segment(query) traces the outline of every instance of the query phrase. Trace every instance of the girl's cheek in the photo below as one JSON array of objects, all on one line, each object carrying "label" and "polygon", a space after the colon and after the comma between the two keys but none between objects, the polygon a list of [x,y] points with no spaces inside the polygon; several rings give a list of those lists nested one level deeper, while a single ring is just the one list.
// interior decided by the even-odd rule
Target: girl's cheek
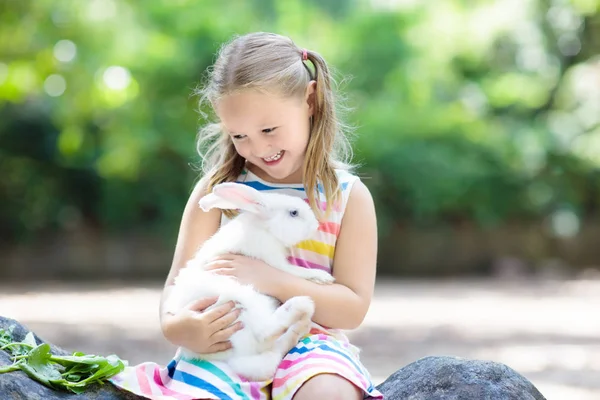
[{"label": "girl's cheek", "polygon": [[245,147],[243,144],[239,143],[235,143],[234,146],[234,147],[238,154],[242,155],[243,157],[245,154]]}]

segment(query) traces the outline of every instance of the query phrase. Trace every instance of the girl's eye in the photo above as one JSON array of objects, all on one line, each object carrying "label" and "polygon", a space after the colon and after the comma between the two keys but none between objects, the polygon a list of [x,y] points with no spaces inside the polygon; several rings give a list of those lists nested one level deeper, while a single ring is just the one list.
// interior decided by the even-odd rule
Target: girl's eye
[{"label": "girl's eye", "polygon": [[241,140],[241,139],[245,138],[245,135],[234,135],[231,137],[235,140]]},{"label": "girl's eye", "polygon": [[276,127],[272,128],[267,128],[262,130],[263,133],[273,133],[271,132],[275,131]]}]

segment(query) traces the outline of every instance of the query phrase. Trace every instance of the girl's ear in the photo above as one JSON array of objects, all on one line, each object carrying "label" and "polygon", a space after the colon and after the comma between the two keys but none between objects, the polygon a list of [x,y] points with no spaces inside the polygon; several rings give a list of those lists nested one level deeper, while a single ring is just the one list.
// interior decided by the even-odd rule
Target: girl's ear
[{"label": "girl's ear", "polygon": [[309,109],[309,114],[310,116],[314,115],[315,110],[316,92],[316,82],[317,81],[311,80],[307,86],[305,97],[305,101],[307,102]]},{"label": "girl's ear", "polygon": [[264,203],[260,192],[244,184],[238,183],[228,182],[216,185],[211,193],[203,197],[199,203],[200,207],[205,211],[215,208],[226,209],[236,209],[248,211],[260,215],[265,214],[267,208]]}]

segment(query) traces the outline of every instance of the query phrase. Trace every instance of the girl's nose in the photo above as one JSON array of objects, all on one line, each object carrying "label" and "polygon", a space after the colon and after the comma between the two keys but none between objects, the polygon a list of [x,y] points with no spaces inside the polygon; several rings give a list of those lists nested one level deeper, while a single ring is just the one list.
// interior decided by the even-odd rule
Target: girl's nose
[{"label": "girl's nose", "polygon": [[267,158],[272,156],[276,153],[272,150],[268,150],[263,152],[257,153],[255,153],[256,157],[261,158]]},{"label": "girl's nose", "polygon": [[273,155],[274,151],[271,145],[263,142],[264,143],[258,143],[253,146],[252,153],[257,157],[261,158],[265,158]]}]

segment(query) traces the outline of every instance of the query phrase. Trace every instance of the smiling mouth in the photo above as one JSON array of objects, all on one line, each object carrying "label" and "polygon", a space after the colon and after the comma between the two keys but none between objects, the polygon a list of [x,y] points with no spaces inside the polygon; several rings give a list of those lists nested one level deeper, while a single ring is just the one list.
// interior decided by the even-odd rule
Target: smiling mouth
[{"label": "smiling mouth", "polygon": [[280,151],[272,156],[265,158],[262,159],[266,162],[273,162],[279,160],[282,156],[284,152],[285,151],[281,150]]}]

